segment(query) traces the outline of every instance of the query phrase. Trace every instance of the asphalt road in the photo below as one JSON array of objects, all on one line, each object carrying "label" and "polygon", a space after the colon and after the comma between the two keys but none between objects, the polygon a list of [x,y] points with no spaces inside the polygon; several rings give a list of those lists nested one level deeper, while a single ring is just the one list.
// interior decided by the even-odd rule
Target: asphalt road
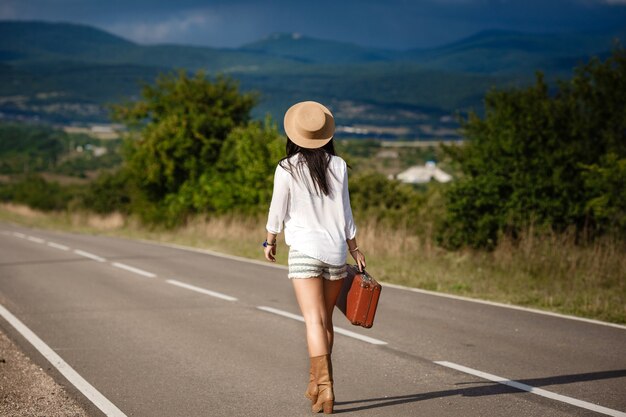
[{"label": "asphalt road", "polygon": [[[0,222],[0,304],[19,319],[93,387],[127,416],[309,416],[308,403],[303,394],[309,374],[303,323],[288,316],[300,314],[284,268],[144,242],[116,238],[36,230]],[[363,416],[545,416],[626,415],[626,329],[410,291],[384,285],[374,328],[368,330],[351,326],[337,310],[335,325],[373,340],[337,334],[334,352],[336,413]],[[0,327],[40,365],[47,361],[7,320],[0,318]],[[52,367],[51,375],[69,388],[94,416],[103,413]],[[540,389],[533,393],[488,380],[497,377]]]}]

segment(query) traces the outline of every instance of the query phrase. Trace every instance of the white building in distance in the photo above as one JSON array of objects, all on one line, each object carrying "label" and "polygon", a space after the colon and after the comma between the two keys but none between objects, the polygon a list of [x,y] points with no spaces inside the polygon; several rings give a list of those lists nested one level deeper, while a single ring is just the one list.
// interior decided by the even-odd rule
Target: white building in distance
[{"label": "white building in distance", "polygon": [[421,184],[430,182],[433,179],[442,183],[446,183],[452,180],[452,176],[437,167],[435,162],[431,161],[428,161],[425,166],[413,166],[402,172],[397,175],[396,178],[404,183]]}]

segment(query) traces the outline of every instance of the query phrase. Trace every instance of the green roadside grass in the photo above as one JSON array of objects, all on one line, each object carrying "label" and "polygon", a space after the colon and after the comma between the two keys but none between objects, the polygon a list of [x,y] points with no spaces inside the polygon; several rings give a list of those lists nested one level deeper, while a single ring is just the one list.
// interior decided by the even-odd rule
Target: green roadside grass
[{"label": "green roadside grass", "polygon": [[[370,273],[381,281],[434,291],[539,309],[622,324],[626,323],[626,249],[625,243],[606,239],[585,247],[575,246],[571,237],[564,235],[535,238],[531,236],[514,245],[504,240],[493,252],[461,251],[447,251],[434,245],[431,238],[412,235],[399,230],[391,231],[377,224],[365,221],[360,224],[357,240],[366,257]],[[190,246],[258,260],[264,260],[261,243],[265,237],[265,219],[222,217],[211,219],[194,218],[187,225],[174,229],[141,226],[136,220],[119,215],[102,217],[87,213],[49,212],[44,213],[21,206],[2,204],[0,208],[0,220],[37,228],[114,236]],[[288,248],[279,236],[277,263],[286,265]]]}]

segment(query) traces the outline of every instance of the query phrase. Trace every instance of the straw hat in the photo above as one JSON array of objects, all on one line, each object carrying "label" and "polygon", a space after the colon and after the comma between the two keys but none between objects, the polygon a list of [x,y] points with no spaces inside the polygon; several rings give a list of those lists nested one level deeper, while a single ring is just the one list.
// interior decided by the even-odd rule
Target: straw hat
[{"label": "straw hat", "polygon": [[286,113],[284,119],[284,128],[287,135],[295,144],[301,147],[313,149],[322,147],[333,138],[335,127],[334,119],[331,113],[326,107],[319,103],[312,101],[304,101],[296,104],[289,108]]}]

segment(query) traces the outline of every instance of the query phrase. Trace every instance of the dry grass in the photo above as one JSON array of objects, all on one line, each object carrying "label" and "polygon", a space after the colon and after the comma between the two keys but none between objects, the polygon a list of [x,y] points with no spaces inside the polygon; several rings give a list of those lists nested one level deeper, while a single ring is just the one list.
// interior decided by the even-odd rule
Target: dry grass
[{"label": "dry grass", "polygon": [[[567,234],[536,237],[531,231],[516,242],[504,239],[493,252],[464,251],[450,252],[437,247],[428,233],[420,237],[402,230],[391,230],[375,222],[359,222],[358,242],[367,257],[369,269],[379,280],[425,289],[538,308],[620,323],[626,322],[626,244],[606,238],[584,247],[574,245],[573,236]],[[175,230],[159,228],[148,229],[132,219],[116,214],[104,217],[85,213],[43,213],[21,206],[0,204],[0,220],[7,220],[35,227],[64,229],[82,232],[92,232],[194,246],[261,260],[263,256],[260,244],[265,237],[265,219],[222,217],[209,219],[195,218],[186,225]],[[277,258],[279,263],[286,264],[287,247],[280,241]]]},{"label": "dry grass", "polygon": [[572,234],[535,236],[531,231],[514,242],[504,237],[494,252],[487,252],[466,250],[454,252],[446,251],[434,245],[429,237],[411,235],[403,231],[390,231],[371,223],[359,235],[359,245],[367,250],[373,273],[385,281],[437,291],[544,309],[620,323],[626,323],[626,256],[626,243],[608,238],[600,239],[587,246],[576,245]]},{"label": "dry grass", "polygon": [[30,207],[23,205],[18,205],[10,203],[2,203],[2,210],[9,214],[17,216],[19,218],[21,217],[29,219],[42,218],[46,217],[45,213],[37,210],[31,209]]}]

